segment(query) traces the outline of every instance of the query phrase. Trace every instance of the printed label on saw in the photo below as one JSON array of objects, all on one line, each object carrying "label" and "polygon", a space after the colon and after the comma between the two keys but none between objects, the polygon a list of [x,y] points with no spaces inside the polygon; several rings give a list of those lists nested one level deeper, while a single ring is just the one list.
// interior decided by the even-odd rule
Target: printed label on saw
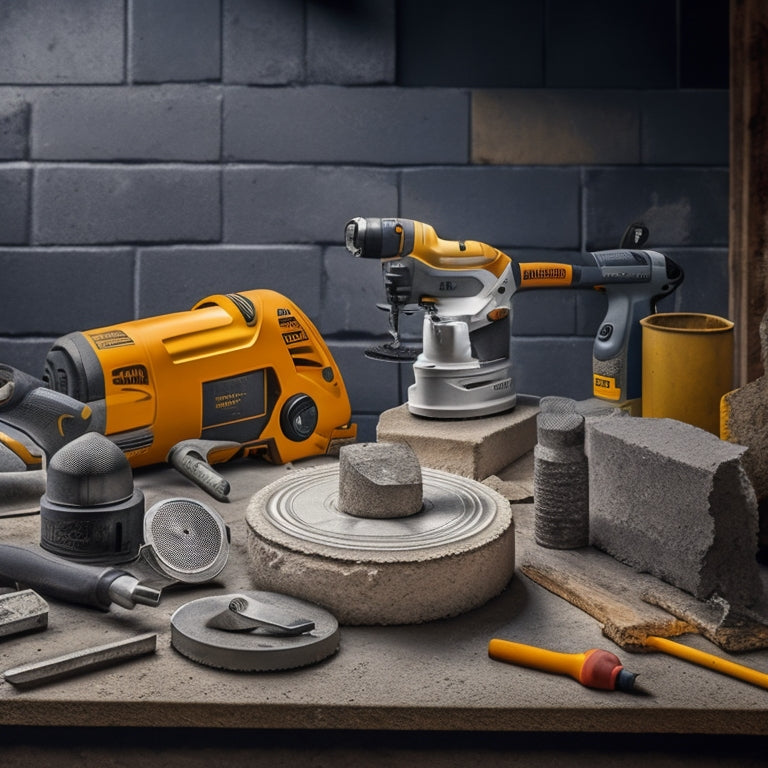
[{"label": "printed label on saw", "polygon": [[281,329],[282,337],[286,346],[300,342],[308,341],[308,336],[303,327],[297,319],[290,315],[284,315],[279,317],[278,322]]},{"label": "printed label on saw", "polygon": [[621,397],[621,389],[616,386],[616,378],[602,376],[598,374],[594,374],[593,381],[593,393],[595,397],[618,401]]},{"label": "printed label on saw", "polygon": [[236,376],[203,383],[203,428],[206,429],[228,423],[265,416],[266,409],[264,370],[259,370]]},{"label": "printed label on saw", "polygon": [[94,345],[100,350],[115,348],[134,344],[133,339],[127,335],[123,330],[111,330],[100,333],[93,333],[89,335]]},{"label": "printed label on saw", "polygon": [[572,284],[573,267],[569,264],[563,264],[542,262],[520,263],[520,272],[521,288],[545,287],[568,286]]}]

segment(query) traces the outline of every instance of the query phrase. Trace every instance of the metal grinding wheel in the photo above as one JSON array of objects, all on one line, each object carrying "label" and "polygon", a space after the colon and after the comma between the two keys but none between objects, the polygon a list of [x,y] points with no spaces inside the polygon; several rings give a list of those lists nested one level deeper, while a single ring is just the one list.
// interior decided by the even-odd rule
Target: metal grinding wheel
[{"label": "metal grinding wheel", "polygon": [[381,519],[357,517],[338,511],[339,465],[331,465],[308,470],[293,471],[253,496],[246,515],[251,576],[255,587],[293,595],[322,605],[332,611],[342,624],[395,624],[414,623],[455,615],[480,605],[503,590],[514,573],[514,529],[509,502],[494,490],[473,480],[438,470],[422,468],[423,510],[407,517]]},{"label": "metal grinding wheel", "polygon": [[[181,606],[171,617],[171,644],[178,652],[197,663],[216,668],[235,671],[270,671],[297,668],[317,663],[335,653],[339,646],[340,633],[338,621],[331,613],[316,605],[285,595],[268,592],[250,591],[233,595],[220,595],[198,599]],[[235,625],[226,630],[219,627],[227,625],[217,619],[231,611],[232,602],[250,604],[266,618],[263,624],[252,629],[241,629]],[[282,619],[287,627],[300,625],[302,621],[314,624],[312,630],[293,634],[273,629],[275,622]]]}]

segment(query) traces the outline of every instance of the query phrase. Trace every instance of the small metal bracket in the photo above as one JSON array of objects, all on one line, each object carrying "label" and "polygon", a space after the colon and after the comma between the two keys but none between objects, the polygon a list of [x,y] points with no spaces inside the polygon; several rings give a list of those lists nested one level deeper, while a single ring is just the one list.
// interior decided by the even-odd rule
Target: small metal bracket
[{"label": "small metal bracket", "polygon": [[316,627],[313,621],[291,615],[283,610],[243,595],[234,595],[230,601],[227,608],[212,616],[206,623],[207,627],[234,632],[244,632],[259,629],[265,634],[276,635],[300,635],[311,631]]}]

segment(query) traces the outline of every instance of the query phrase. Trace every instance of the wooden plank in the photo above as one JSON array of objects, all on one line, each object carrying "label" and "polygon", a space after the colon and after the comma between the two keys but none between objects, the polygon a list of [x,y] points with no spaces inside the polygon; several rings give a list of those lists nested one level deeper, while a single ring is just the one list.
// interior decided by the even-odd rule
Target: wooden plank
[{"label": "wooden plank", "polygon": [[729,243],[729,312],[735,323],[734,336],[734,386],[739,387],[763,375],[759,326],[768,306],[768,9],[764,0],[731,0],[730,35],[731,63],[730,90],[730,180]]}]

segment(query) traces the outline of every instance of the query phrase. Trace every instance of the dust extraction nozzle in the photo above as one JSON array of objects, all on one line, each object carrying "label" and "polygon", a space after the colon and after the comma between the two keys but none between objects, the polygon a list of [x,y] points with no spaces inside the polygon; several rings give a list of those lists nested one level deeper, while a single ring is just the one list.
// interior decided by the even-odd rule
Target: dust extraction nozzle
[{"label": "dust extraction nozzle", "polygon": [[72,441],[55,453],[48,464],[46,492],[41,499],[41,547],[55,554],[84,562],[107,563],[125,562],[135,558],[141,545],[144,513],[144,497],[141,491],[134,488],[132,471],[127,458],[118,446],[100,433],[90,432]]}]

